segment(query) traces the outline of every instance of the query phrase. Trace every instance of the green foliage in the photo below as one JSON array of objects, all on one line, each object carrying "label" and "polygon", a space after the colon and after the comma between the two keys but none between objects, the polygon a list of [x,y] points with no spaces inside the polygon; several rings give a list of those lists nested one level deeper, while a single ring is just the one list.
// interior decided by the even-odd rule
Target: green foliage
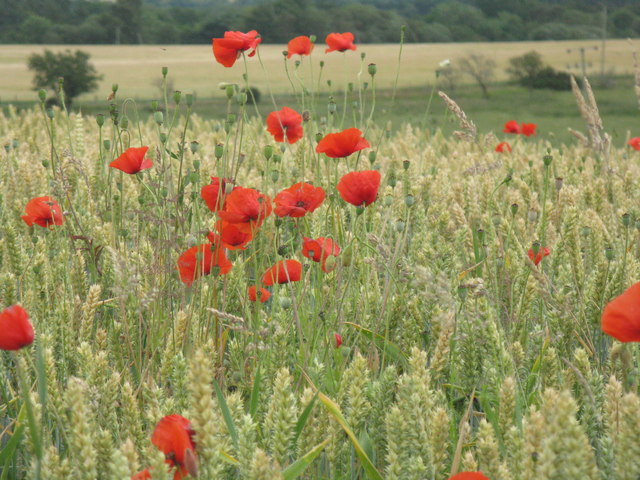
[{"label": "green foliage", "polygon": [[34,54],[29,57],[28,68],[34,72],[33,89],[52,89],[58,96],[61,85],[64,95],[64,100],[70,104],[77,96],[97,89],[98,81],[103,77],[97,74],[95,68],[89,61],[90,55],[77,49],[74,53],[68,50],[56,54],[48,49],[42,55]]},{"label": "green foliage", "polygon": [[513,80],[520,85],[533,89],[570,90],[570,74],[558,71],[549,66],[545,66],[539,53],[532,51],[521,56],[510,59],[510,66],[507,70]]}]

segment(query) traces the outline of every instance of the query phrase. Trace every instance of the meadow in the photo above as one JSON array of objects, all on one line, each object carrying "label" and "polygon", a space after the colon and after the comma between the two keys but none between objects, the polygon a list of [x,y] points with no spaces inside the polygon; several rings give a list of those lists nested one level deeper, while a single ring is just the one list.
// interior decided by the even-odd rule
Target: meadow
[{"label": "meadow", "polygon": [[[603,333],[601,321],[605,307],[640,278],[640,152],[620,140],[640,135],[632,123],[613,140],[598,111],[599,92],[574,88],[572,103],[549,105],[547,113],[556,123],[541,124],[532,113],[545,110],[544,103],[505,113],[493,131],[479,130],[474,117],[451,92],[433,94],[433,108],[446,108],[447,131],[423,127],[424,117],[403,111],[404,89],[390,103],[406,121],[392,128],[381,109],[375,86],[393,87],[392,67],[359,65],[359,51],[326,55],[337,67],[334,89],[345,91],[349,78],[360,78],[354,89],[358,104],[316,102],[318,70],[273,100],[275,116],[255,115],[246,95],[231,85],[222,92],[223,120],[194,113],[202,87],[181,80],[185,69],[172,64],[153,111],[133,100],[135,78],[146,88],[162,67],[128,59],[119,76],[106,78],[104,114],[89,115],[46,106],[44,97],[32,110],[8,107],[0,115],[0,305],[3,310],[19,303],[27,313],[36,335],[0,357],[0,479],[215,479],[532,480],[565,478],[631,480],[640,477],[639,348]],[[224,70],[226,81],[242,84],[246,64],[251,78],[280,78],[282,65],[256,70],[260,58],[241,56],[234,66]],[[552,143],[531,130],[557,134],[568,126],[559,113],[570,107],[584,117],[569,141]],[[637,302],[616,312],[623,330],[637,341]],[[0,347],[13,346],[11,313],[0,312]],[[638,98],[629,84],[627,117],[637,119]],[[262,60],[280,55],[269,46],[260,51]],[[178,93],[165,90],[175,71]],[[209,46],[206,69],[215,70]],[[507,90],[495,100],[509,105]],[[483,101],[467,98],[480,112]],[[511,150],[495,151],[506,140]]]}]

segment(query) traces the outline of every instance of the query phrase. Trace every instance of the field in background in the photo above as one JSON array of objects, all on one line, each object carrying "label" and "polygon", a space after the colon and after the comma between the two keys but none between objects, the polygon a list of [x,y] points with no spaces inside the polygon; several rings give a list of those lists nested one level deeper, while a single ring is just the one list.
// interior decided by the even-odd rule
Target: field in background
[{"label": "field in background", "polygon": [[[167,66],[175,89],[196,93],[200,98],[224,95],[217,85],[221,82],[237,82],[243,69],[241,61],[232,68],[226,69],[215,62],[210,45],[78,46],[9,45],[1,45],[0,50],[0,101],[5,102],[31,100],[37,98],[31,87],[32,76],[26,65],[28,56],[33,53],[40,53],[46,48],[56,51],[78,48],[88,52],[99,73],[105,75],[98,91],[81,97],[81,101],[104,99],[109,94],[112,83],[119,83],[121,95],[144,99],[158,97],[159,89],[154,80],[160,78],[160,67]],[[400,87],[416,87],[433,83],[439,62],[447,58],[453,62],[469,53],[479,53],[494,59],[498,66],[496,72],[498,81],[507,79],[506,68],[510,58],[535,50],[541,53],[545,62],[558,69],[565,70],[571,64],[573,72],[578,72],[576,65],[579,61],[579,52],[567,53],[567,49],[600,46],[599,41],[564,41],[556,42],[472,43],[438,44],[406,44],[403,48],[399,80]],[[378,65],[377,83],[379,88],[390,88],[395,81],[399,49],[399,44],[359,45],[357,52],[348,52],[344,55],[324,53],[325,45],[319,42],[312,56],[313,76],[317,79],[320,60],[326,61],[320,86],[322,91],[328,91],[326,80],[332,79],[336,87],[341,88],[345,81],[359,81],[352,63],[360,61],[360,53],[367,53],[363,63],[361,81],[367,81],[366,65],[373,62]],[[284,45],[265,45],[260,47],[260,56],[266,75],[257,57],[248,60],[250,81],[256,79],[255,85],[266,93],[269,85],[275,94],[289,91],[290,85],[282,65]],[[616,75],[631,74],[633,44],[626,40],[611,40],[606,42],[606,70],[613,68]],[[600,51],[588,51],[586,58],[591,65],[587,73],[600,74]],[[305,59],[299,73],[306,80],[311,76],[307,59]],[[289,64],[293,69],[293,60]]]}]

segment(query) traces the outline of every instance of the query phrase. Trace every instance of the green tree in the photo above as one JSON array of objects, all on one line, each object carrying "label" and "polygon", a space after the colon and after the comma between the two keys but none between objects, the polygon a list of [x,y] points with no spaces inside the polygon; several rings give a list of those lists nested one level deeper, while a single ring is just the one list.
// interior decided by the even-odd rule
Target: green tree
[{"label": "green tree", "polygon": [[509,61],[510,66],[506,70],[513,80],[518,83],[525,86],[529,85],[530,80],[536,76],[545,66],[539,53],[535,51],[530,51],[521,56],[511,58]]},{"label": "green tree", "polygon": [[60,78],[63,78],[63,91],[67,105],[71,105],[73,99],[83,93],[90,92],[97,89],[98,82],[103,76],[97,74],[95,67],[89,62],[90,54],[79,50],[74,51],[68,50],[56,54],[48,49],[42,54],[32,54],[28,60],[28,68],[34,72],[33,86],[35,90],[43,88],[52,89],[59,98],[59,86]]}]

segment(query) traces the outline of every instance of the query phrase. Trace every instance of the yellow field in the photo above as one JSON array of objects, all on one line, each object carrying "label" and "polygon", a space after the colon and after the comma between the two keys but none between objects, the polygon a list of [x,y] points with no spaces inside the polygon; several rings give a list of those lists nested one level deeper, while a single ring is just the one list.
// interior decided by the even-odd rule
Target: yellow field
[{"label": "yellow field", "polygon": [[[120,94],[137,98],[155,98],[160,93],[156,84],[162,66],[168,66],[174,88],[189,92],[193,91],[202,97],[221,96],[222,92],[218,87],[219,82],[239,82],[244,68],[240,60],[233,68],[227,69],[215,63],[210,45],[148,46],[74,46],[2,45],[0,49],[0,101],[35,99],[35,95],[31,88],[31,75],[26,66],[28,56],[35,52],[41,52],[46,48],[56,51],[79,48],[90,53],[97,70],[104,75],[99,91],[80,98],[86,100],[106,98],[113,82],[120,85]],[[497,80],[506,79],[505,69],[510,58],[534,50],[542,54],[544,61],[559,69],[566,70],[569,64],[575,73],[579,58],[579,52],[567,53],[567,49],[600,46],[599,41],[565,41],[557,42],[473,43],[439,44],[406,44],[403,49],[399,80],[399,87],[417,86],[432,82],[439,62],[447,58],[453,62],[469,53],[481,53],[495,60],[498,65]],[[378,65],[377,85],[382,88],[393,86],[396,73],[399,45],[379,44],[360,45],[357,52],[324,54],[324,45],[319,43],[312,57],[315,79],[319,71],[319,62],[324,59],[325,65],[321,85],[322,90],[327,90],[326,79],[332,79],[336,88],[343,88],[348,70],[348,81],[358,82],[357,74],[361,51],[366,53],[362,70],[361,81],[367,81],[366,65],[372,62]],[[259,47],[264,70],[256,56],[248,61],[251,83],[266,93],[269,85],[274,93],[286,91],[290,86],[283,67],[282,45],[267,45]],[[611,40],[606,43],[606,69],[613,68],[616,74],[630,73],[632,69],[632,49],[640,46],[639,41]],[[586,58],[591,65],[588,71],[600,72],[600,51],[589,50]],[[299,77],[310,78],[308,59],[304,58]],[[289,61],[291,72],[294,61]]]}]

